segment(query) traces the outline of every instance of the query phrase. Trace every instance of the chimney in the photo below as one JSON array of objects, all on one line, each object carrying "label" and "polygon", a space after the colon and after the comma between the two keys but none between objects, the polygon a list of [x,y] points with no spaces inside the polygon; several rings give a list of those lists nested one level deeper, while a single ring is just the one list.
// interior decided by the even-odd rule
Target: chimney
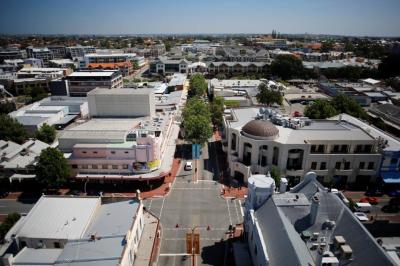
[{"label": "chimney", "polygon": [[319,202],[319,198],[316,194],[312,197],[311,201],[310,214],[309,213],[310,219],[310,223],[312,226],[315,222],[318,214]]},{"label": "chimney", "polygon": [[281,178],[280,182],[280,186],[279,191],[281,193],[285,193],[287,189],[288,181],[286,178]]}]

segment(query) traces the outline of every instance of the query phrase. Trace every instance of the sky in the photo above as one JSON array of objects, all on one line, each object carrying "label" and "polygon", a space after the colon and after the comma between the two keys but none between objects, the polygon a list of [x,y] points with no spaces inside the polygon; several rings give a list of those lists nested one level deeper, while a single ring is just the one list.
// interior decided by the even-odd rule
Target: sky
[{"label": "sky", "polygon": [[371,36],[400,36],[400,0],[198,0],[194,1],[190,0],[0,0],[0,34],[119,34],[220,33],[270,33],[273,29],[282,33],[302,33]]}]

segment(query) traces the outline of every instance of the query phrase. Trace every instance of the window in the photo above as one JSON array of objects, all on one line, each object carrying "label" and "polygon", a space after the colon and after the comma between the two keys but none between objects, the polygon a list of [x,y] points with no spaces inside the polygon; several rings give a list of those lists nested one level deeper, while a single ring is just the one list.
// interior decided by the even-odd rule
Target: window
[{"label": "window", "polygon": [[124,168],[122,169],[128,169],[128,165],[126,164],[125,163],[122,167]]},{"label": "window", "polygon": [[324,147],[325,149],[324,145],[319,145],[318,147],[318,151],[319,153],[323,153],[324,151]]},{"label": "window", "polygon": [[326,162],[321,162],[320,166],[320,170],[326,170]]},{"label": "window", "polygon": [[93,154],[97,154],[98,152],[97,151],[93,151]]},{"label": "window", "polygon": [[366,150],[364,151],[368,153],[372,152],[372,145],[365,145],[364,150]]},{"label": "window", "polygon": [[398,161],[398,159],[396,158],[391,158],[390,163],[391,164],[397,165]]},{"label": "window", "polygon": [[359,165],[359,169],[364,169],[365,167],[365,162],[360,162]]},{"label": "window", "polygon": [[77,169],[79,167],[75,164],[73,164],[72,167],[73,169]]},{"label": "window", "polygon": [[374,169],[374,162],[369,162],[368,165],[368,169],[370,170]]},{"label": "window", "polygon": [[335,169],[340,170],[341,166],[341,162],[336,162],[335,167]]},{"label": "window", "polygon": [[347,145],[341,145],[341,147],[340,152],[345,153],[347,153],[348,147]]},{"label": "window", "polygon": [[118,165],[112,165],[112,169],[118,169]]},{"label": "window", "polygon": [[54,242],[54,248],[61,248],[61,246],[59,242]]},{"label": "window", "polygon": [[312,162],[311,164],[311,168],[312,170],[316,170],[317,168],[317,162]]},{"label": "window", "polygon": [[347,160],[344,164],[344,168],[345,170],[349,170],[350,168],[350,162],[347,162]]},{"label": "window", "polygon": [[92,167],[92,169],[98,169],[98,165],[93,164]]},{"label": "window", "polygon": [[88,165],[81,165],[82,169],[88,169]]},{"label": "window", "polygon": [[115,151],[111,151],[111,154],[115,154]]},{"label": "window", "polygon": [[311,152],[316,152],[317,150],[317,145],[311,145]]},{"label": "window", "polygon": [[108,165],[107,164],[103,164],[102,167],[102,169],[108,169]]},{"label": "window", "polygon": [[84,154],[88,153],[86,151],[82,151],[83,155]]},{"label": "window", "polygon": [[339,151],[339,147],[341,146],[337,145],[334,145],[333,150],[333,152],[338,152]]},{"label": "window", "polygon": [[123,153],[127,154],[130,152],[126,151]]}]

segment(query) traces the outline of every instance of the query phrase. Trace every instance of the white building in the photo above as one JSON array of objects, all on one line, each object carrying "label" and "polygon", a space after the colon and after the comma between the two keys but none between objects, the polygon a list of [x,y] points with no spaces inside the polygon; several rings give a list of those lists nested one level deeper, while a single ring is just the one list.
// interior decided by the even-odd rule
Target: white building
[{"label": "white building", "polygon": [[306,174],[303,181],[289,191],[281,190],[279,194],[274,191],[275,182],[270,176],[260,175],[254,175],[249,178],[249,185],[248,196],[245,202],[245,217],[244,221],[245,233],[253,266],[308,265],[312,266],[329,265],[333,266],[346,265],[396,265],[393,261],[340,198],[337,194],[322,186],[316,179],[316,174],[311,172]]},{"label": "white building", "polygon": [[124,266],[133,265],[144,226],[143,208],[142,201],[134,200],[106,203],[101,197],[70,197],[42,196],[29,213],[21,218],[13,228],[14,239],[19,251],[16,255],[6,254],[3,258],[4,266],[23,265],[80,265],[87,264]]},{"label": "white building", "polygon": [[152,117],[155,116],[155,100],[153,91],[149,89],[133,89],[127,88],[110,90],[97,88],[87,94],[88,98],[89,108],[91,117],[135,117],[148,116]]},{"label": "white building", "polygon": [[77,58],[83,58],[85,54],[94,53],[96,53],[96,48],[92,46],[82,46],[78,45],[76,46],[66,47],[66,51],[67,55],[71,57],[72,59]]},{"label": "white building", "polygon": [[225,142],[223,147],[226,152],[231,176],[241,182],[247,183],[248,176],[257,173],[264,174],[274,166],[280,169],[281,175],[287,177],[292,185],[300,182],[302,175],[311,170],[316,172],[320,182],[340,188],[350,185],[360,188],[364,188],[370,183],[375,182],[382,156],[378,151],[378,140],[361,128],[347,121],[318,120],[312,121],[306,118],[291,118],[276,114],[272,109],[244,108],[242,109],[233,109],[224,118],[224,128]]}]

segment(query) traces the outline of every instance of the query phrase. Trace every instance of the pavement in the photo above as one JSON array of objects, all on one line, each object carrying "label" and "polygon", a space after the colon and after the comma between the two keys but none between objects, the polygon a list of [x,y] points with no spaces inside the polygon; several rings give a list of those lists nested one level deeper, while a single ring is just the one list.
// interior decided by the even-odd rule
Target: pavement
[{"label": "pavement", "polygon": [[222,186],[219,182],[219,170],[215,148],[214,138],[207,146],[203,148],[201,158],[199,161],[199,174],[197,179],[194,175],[194,170],[186,171],[182,168],[186,161],[190,160],[190,151],[182,150],[182,160],[175,179],[167,196],[163,198],[149,198],[144,201],[147,210],[159,217],[162,227],[162,232],[160,251],[157,265],[191,265],[191,257],[186,250],[186,233],[190,232],[192,227],[197,227],[196,232],[200,233],[200,248],[201,254],[196,257],[196,265],[222,265],[227,261],[223,254],[227,253],[227,240],[229,236],[227,232],[230,224],[234,226],[243,222],[243,200],[239,199],[225,199],[220,196]]},{"label": "pavement", "polygon": [[152,261],[152,257],[153,249],[156,248],[157,234],[159,227],[159,223],[158,219],[148,212],[146,210],[144,213],[144,228],[139,243],[138,250],[135,256],[134,266],[149,266]]}]

